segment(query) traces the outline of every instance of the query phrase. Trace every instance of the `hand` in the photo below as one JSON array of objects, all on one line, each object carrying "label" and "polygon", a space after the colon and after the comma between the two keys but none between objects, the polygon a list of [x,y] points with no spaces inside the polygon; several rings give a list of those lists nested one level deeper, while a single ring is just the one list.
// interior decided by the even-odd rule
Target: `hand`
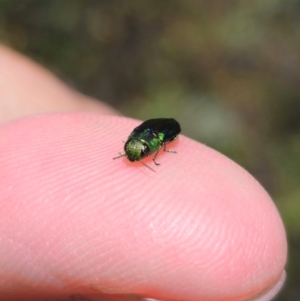
[{"label": "hand", "polygon": [[[271,199],[261,186],[242,168],[224,156],[205,146],[181,135],[170,147],[176,149],[177,154],[160,153],[158,157],[161,167],[153,166],[157,172],[153,172],[138,162],[133,164],[124,158],[112,160],[122,149],[122,142],[139,122],[113,115],[114,110],[103,104],[71,90],[46,71],[32,62],[8,49],[0,47],[1,88],[0,110],[2,125],[0,129],[0,209],[0,294],[3,300],[55,300],[61,297],[82,300],[124,300],[140,298],[152,298],[164,300],[249,300],[257,295],[257,300],[270,300],[282,286],[287,253],[286,236],[280,217]],[[35,115],[46,112],[70,112],[62,114]],[[151,158],[144,161],[152,165]]]}]

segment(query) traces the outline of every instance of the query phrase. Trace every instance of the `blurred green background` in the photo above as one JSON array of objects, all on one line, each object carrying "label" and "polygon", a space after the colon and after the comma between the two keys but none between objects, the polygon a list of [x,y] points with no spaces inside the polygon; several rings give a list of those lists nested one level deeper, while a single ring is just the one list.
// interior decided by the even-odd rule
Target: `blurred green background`
[{"label": "blurred green background", "polygon": [[288,278],[285,288],[276,300],[300,301],[300,201],[300,0],[247,0],[243,1],[175,0],[131,0],[127,1],[107,0],[53,0],[49,1],[33,0],[14,1],[10,0],[0,0],[0,41],[27,55],[50,69],[69,84],[84,93],[102,100],[121,111],[125,115],[143,120],[154,117],[175,117],[182,125],[183,133],[216,149],[233,159],[252,173],[271,194],[282,216],[288,233],[289,247]]}]

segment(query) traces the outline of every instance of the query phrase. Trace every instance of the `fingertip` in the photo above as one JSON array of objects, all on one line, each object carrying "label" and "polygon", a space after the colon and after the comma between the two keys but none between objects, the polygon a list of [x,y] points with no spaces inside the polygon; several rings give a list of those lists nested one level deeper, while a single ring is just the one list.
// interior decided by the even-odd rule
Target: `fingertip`
[{"label": "fingertip", "polygon": [[[159,157],[161,165],[155,174],[139,163],[131,163],[126,159],[112,160],[122,146],[122,142],[139,122],[134,120],[113,116],[105,116],[93,114],[67,114],[42,116],[22,120],[3,126],[0,132],[1,163],[2,181],[0,185],[5,212],[2,222],[6,237],[30,247],[29,257],[38,254],[33,259],[47,271],[51,270],[51,277],[60,281],[57,286],[46,274],[37,278],[48,281],[55,289],[75,282],[87,287],[96,287],[116,293],[133,293],[160,299],[189,300],[222,300],[228,298],[235,300],[255,295],[270,286],[282,272],[286,259],[286,240],[284,228],[277,210],[267,193],[252,176],[232,161],[213,150],[181,135],[172,145],[178,154],[161,153]],[[19,268],[32,270],[32,263],[25,263],[20,259],[21,251],[7,243],[1,250],[11,250],[4,256],[11,256]]]}]

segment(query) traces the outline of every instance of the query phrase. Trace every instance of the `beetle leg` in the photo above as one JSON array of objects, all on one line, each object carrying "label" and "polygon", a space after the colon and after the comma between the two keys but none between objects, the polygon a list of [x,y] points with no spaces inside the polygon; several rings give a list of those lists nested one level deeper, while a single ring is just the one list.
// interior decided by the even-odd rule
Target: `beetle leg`
[{"label": "beetle leg", "polygon": [[164,150],[165,152],[174,153],[178,153],[176,151],[168,150],[166,148],[166,142],[164,145]]},{"label": "beetle leg", "polygon": [[155,160],[160,150],[160,147],[154,156],[152,160],[153,160],[153,161],[156,165],[160,165],[160,163],[157,163]]}]

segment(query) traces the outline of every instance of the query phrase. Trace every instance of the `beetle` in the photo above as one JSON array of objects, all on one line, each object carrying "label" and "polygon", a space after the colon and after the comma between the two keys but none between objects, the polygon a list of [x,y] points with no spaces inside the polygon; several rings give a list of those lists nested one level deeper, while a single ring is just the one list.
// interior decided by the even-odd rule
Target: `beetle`
[{"label": "beetle", "polygon": [[155,171],[143,162],[141,160],[155,152],[155,154],[152,159],[156,165],[161,165],[156,162],[156,158],[161,148],[166,152],[176,153],[176,151],[171,151],[166,149],[166,145],[176,139],[181,131],[180,125],[175,119],[171,118],[159,118],[155,119],[150,119],[144,122],[134,129],[129,136],[124,146],[124,153],[119,156],[112,159],[116,159],[122,157],[127,157],[128,160],[132,162],[139,161],[143,164],[150,169]]}]

